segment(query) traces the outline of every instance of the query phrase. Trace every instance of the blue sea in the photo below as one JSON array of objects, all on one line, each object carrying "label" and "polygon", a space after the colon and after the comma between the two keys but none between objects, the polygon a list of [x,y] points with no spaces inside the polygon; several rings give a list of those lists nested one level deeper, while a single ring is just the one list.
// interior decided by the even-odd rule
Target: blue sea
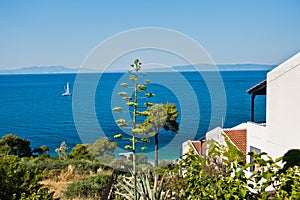
[{"label": "blue sea", "polygon": [[[113,138],[114,135],[119,133],[128,134],[125,129],[121,129],[115,124],[115,120],[122,117],[127,112],[116,113],[112,111],[112,107],[119,106],[126,103],[115,99],[122,98],[116,94],[123,90],[118,84],[127,78],[123,73],[103,73],[98,81],[99,74],[83,74],[81,79],[75,74],[34,74],[0,75],[0,137],[10,133],[29,140],[33,149],[45,144],[51,151],[51,155],[56,156],[55,149],[59,147],[62,141],[66,142],[70,151],[77,143],[91,143],[100,137],[108,137],[118,142],[118,148],[116,154],[127,151],[122,147],[129,143],[125,140],[120,141]],[[265,79],[267,71],[223,71],[217,79],[214,72],[182,72],[178,73],[172,72],[150,73],[146,78],[155,81],[148,85],[147,91],[156,94],[152,99],[141,98],[141,102],[150,101],[156,103],[175,103],[179,112],[178,120],[180,127],[178,134],[162,131],[159,136],[160,140],[160,159],[177,159],[180,155],[181,141],[197,139],[205,134],[209,130],[218,126],[231,127],[250,120],[251,97],[245,91]],[[266,105],[265,96],[257,96],[255,102],[255,121],[264,121]],[[74,95],[64,97],[60,95],[64,92],[65,82],[70,82],[70,88]],[[97,81],[94,94],[81,88],[90,84],[95,84],[95,80]],[[153,141],[150,142],[146,154],[151,160],[154,156],[153,149]],[[76,86],[82,89],[79,92]],[[182,78],[178,80],[178,74]],[[81,96],[85,96],[81,99],[77,99]]]}]

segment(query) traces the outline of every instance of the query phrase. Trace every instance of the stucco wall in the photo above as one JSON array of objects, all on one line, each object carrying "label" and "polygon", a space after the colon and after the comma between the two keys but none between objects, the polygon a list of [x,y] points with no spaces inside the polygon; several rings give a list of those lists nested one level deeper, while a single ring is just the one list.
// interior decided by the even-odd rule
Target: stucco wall
[{"label": "stucco wall", "polygon": [[[261,152],[268,152],[266,148],[266,127],[252,122],[247,122],[247,152],[250,152],[250,148],[251,146],[261,150]],[[250,158],[251,157],[247,156],[247,162],[251,163],[250,162]]]},{"label": "stucco wall", "polygon": [[211,140],[212,142],[212,140],[217,142],[218,143],[222,145],[227,146],[226,142],[223,136],[222,135],[222,129],[219,127],[216,128],[206,133],[206,142],[207,140],[206,146],[207,144],[206,149],[206,155],[208,155],[209,147],[210,149],[209,144]]},{"label": "stucco wall", "polygon": [[190,140],[188,140],[187,142],[186,140],[183,144],[182,142],[182,153],[181,151],[182,156],[188,153],[191,146]]},{"label": "stucco wall", "polygon": [[288,149],[293,148],[300,148],[300,53],[297,54],[267,74],[267,133],[266,140],[267,144],[266,146],[268,150],[269,155],[275,158],[283,155]]}]

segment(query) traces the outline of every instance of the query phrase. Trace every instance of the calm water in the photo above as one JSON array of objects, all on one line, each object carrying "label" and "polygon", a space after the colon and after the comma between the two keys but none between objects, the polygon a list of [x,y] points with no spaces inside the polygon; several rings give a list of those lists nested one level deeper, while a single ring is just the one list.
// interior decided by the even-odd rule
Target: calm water
[{"label": "calm water", "polygon": [[[92,115],[86,114],[80,120],[80,129],[86,130],[86,134],[78,133],[74,121],[72,106],[73,96],[69,97],[62,97],[64,86],[68,81],[72,91],[77,74],[45,74],[43,75],[0,75],[0,136],[11,133],[27,139],[31,142],[31,147],[33,148],[45,145],[49,147],[53,155],[55,155],[54,150],[59,147],[61,142],[65,141],[70,149],[74,147],[77,143],[82,143],[83,137],[85,142],[92,142],[99,137],[98,129],[91,122]],[[205,72],[210,78],[206,81],[197,73],[191,72],[187,72],[180,74],[186,79],[193,89],[194,94],[198,97],[195,103],[188,94],[182,97],[185,92],[182,86],[183,82],[177,80],[173,73],[153,73],[148,75],[150,80],[163,80],[168,84],[161,85],[157,82],[149,85],[147,91],[157,95],[150,101],[160,103],[172,102],[176,104],[180,113],[179,122],[181,122],[180,133],[176,136],[170,133],[161,132],[160,137],[160,147],[164,147],[160,153],[161,158],[169,159],[173,159],[179,156],[181,142],[188,139],[198,138],[203,135],[208,131],[211,117],[219,119],[210,126],[220,126],[223,120],[224,127],[231,127],[243,122],[249,121],[250,117],[250,104],[251,98],[245,91],[266,78],[266,71],[241,71],[239,72],[222,72],[221,74],[225,88],[226,94],[226,101],[225,103],[226,111],[225,115],[219,116],[212,116],[212,111],[211,97],[208,85],[220,84],[209,72]],[[95,110],[98,122],[106,136],[113,139],[113,135],[123,132],[115,124],[111,109],[114,104],[114,93],[121,91],[120,87],[115,87],[116,83],[124,75],[120,73],[108,73],[103,75],[98,85],[95,96],[95,105],[85,105],[85,102],[81,102],[83,110],[89,106],[95,107]],[[256,121],[265,121],[265,96],[260,96],[256,98]],[[85,81],[78,83],[87,86],[96,74],[87,74]],[[188,102],[189,110],[182,111],[183,106],[182,101]],[[153,154],[152,150],[153,145],[149,143],[148,156],[151,158]],[[122,148],[126,141],[119,142],[119,147],[118,152],[125,152]],[[93,98],[93,95],[87,93],[85,98]],[[200,113],[196,113],[196,106],[199,106]],[[175,143],[171,143],[175,138],[179,138]],[[220,106],[219,110],[225,110]],[[215,111],[213,115],[219,115]],[[199,127],[197,131],[194,127]]]}]

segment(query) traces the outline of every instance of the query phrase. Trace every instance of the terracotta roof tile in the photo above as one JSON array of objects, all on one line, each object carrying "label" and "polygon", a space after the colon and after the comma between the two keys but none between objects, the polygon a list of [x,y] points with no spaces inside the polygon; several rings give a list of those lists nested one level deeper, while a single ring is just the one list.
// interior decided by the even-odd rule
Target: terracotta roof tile
[{"label": "terracotta roof tile", "polygon": [[200,144],[201,146],[200,141],[192,141],[192,145],[193,145],[197,152],[198,153],[200,153]]},{"label": "terracotta roof tile", "polygon": [[223,130],[225,133],[236,146],[245,156],[247,153],[247,131],[246,129],[238,130],[227,129]]}]

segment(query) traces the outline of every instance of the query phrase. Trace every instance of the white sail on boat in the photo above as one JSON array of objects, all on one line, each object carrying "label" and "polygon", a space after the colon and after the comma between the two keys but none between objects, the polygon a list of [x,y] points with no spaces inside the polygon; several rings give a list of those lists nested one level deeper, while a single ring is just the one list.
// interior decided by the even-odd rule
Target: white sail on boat
[{"label": "white sail on boat", "polygon": [[69,88],[69,83],[68,81],[65,87],[65,92],[61,95],[64,96],[71,96],[71,94]]}]

